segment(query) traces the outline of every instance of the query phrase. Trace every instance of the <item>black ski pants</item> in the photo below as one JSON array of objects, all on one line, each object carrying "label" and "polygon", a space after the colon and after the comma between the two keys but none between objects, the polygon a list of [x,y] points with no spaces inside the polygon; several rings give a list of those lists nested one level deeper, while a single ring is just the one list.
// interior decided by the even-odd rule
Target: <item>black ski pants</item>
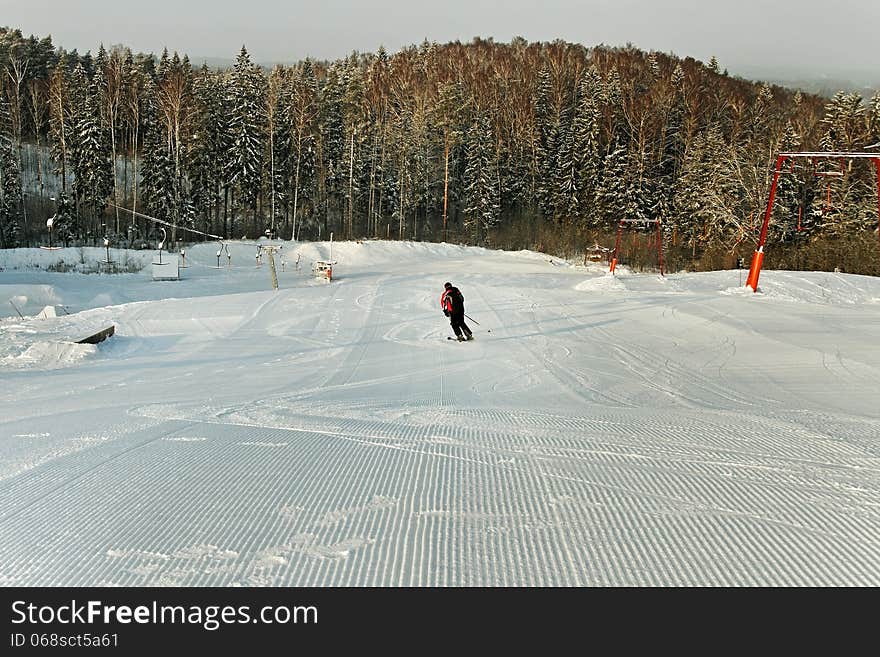
[{"label": "black ski pants", "polygon": [[461,336],[463,331],[465,336],[471,335],[472,331],[466,324],[464,318],[464,313],[453,313],[450,316],[450,320],[451,326],[456,336]]}]

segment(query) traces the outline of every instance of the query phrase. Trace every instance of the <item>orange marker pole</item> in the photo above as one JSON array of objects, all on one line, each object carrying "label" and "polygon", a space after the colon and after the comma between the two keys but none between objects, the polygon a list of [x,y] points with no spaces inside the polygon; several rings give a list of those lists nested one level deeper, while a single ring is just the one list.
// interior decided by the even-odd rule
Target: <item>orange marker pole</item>
[{"label": "orange marker pole", "polygon": [[781,170],[781,168],[788,157],[780,155],[777,158],[774,175],[771,187],[765,216],[756,251],[753,256],[746,285],[750,287],[756,292],[762,264],[764,257],[764,248],[774,201]]}]

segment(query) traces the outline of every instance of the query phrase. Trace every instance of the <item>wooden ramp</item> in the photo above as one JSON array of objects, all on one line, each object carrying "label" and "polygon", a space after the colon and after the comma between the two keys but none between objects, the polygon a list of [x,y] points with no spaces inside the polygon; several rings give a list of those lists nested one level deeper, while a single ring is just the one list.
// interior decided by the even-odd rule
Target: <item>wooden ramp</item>
[{"label": "wooden ramp", "polygon": [[77,344],[97,344],[114,335],[115,329],[115,325],[110,325],[110,326],[92,335],[76,341]]}]

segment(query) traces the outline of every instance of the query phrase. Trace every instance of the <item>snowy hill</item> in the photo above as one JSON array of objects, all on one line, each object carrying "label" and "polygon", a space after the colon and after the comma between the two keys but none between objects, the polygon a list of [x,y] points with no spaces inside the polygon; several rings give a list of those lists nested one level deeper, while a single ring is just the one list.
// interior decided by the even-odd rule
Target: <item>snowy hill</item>
[{"label": "snowy hill", "polygon": [[[63,252],[0,251],[0,585],[301,585],[305,586],[642,585],[880,585],[880,332],[880,279],[841,274],[763,271],[760,295],[744,288],[738,271],[653,276],[577,266],[534,252],[509,253],[439,244],[369,242],[333,244],[334,282],[313,279],[310,262],[331,257],[329,244],[284,244],[278,291],[272,291],[267,264],[256,265],[254,243],[231,243],[232,261],[217,268],[216,243],[187,249],[183,281],[152,282],[146,252],[141,272],[111,275],[45,271]],[[476,341],[455,343],[437,302],[446,279],[461,287]],[[75,345],[71,340],[112,323],[117,335],[98,345]],[[50,303],[70,312],[48,320],[33,316]],[[106,257],[98,250],[67,255],[84,263]]]}]

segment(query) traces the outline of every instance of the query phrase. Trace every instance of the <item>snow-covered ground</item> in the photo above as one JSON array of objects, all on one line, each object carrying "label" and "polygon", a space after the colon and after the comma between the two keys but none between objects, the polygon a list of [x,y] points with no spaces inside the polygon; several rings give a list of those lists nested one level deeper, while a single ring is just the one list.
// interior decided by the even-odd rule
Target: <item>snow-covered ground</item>
[{"label": "snow-covered ground", "polygon": [[[180,585],[428,586],[517,585],[880,585],[880,279],[841,274],[763,271],[760,295],[745,289],[738,271],[660,276],[578,267],[541,254],[496,252],[448,245],[368,242],[333,244],[336,280],[329,284],[310,277],[311,261],[329,257],[328,244],[285,244],[279,291],[272,291],[267,264],[256,267],[254,244],[231,244],[232,267],[216,268],[216,243],[190,248],[183,281],[153,283],[149,272],[111,275],[39,272],[65,252],[0,252],[0,535],[0,585]],[[446,279],[461,287],[477,340],[462,344],[445,340],[451,332],[437,302]],[[117,335],[96,346],[71,342],[112,323]],[[104,259],[104,249],[67,254],[82,261]],[[32,318],[45,304],[60,307],[57,319]]]}]

